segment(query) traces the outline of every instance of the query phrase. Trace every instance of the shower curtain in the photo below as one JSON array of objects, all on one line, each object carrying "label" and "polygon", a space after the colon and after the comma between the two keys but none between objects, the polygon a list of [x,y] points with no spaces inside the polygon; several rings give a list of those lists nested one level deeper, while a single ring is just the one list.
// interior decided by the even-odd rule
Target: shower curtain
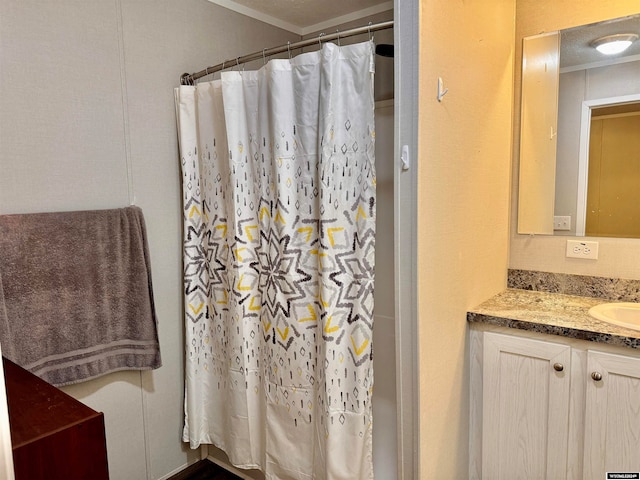
[{"label": "shower curtain", "polygon": [[271,60],[258,71],[223,71],[220,80],[175,89],[183,183],[186,368],[184,440],[193,448],[208,442],[224,450],[234,466],[261,469],[268,479],[373,479],[371,394],[373,386],[372,347],[375,228],[374,106],[373,93],[373,43],[368,42],[349,46],[324,45],[320,51],[302,54],[290,60]]}]

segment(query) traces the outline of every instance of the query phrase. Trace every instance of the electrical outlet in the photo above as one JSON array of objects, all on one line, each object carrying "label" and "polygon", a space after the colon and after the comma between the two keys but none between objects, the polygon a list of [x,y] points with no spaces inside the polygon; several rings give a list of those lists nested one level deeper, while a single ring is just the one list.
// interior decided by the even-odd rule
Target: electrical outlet
[{"label": "electrical outlet", "polygon": [[567,240],[566,253],[566,257],[587,259],[591,259],[595,260],[598,259],[598,249],[599,243],[595,241],[587,241]]},{"label": "electrical outlet", "polygon": [[567,231],[571,230],[571,216],[554,216],[554,230],[559,231]]}]

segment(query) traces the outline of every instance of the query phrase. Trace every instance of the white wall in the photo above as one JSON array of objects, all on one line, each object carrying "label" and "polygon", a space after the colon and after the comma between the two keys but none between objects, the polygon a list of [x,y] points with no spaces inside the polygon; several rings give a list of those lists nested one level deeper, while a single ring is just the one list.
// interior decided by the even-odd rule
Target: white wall
[{"label": "white wall", "polygon": [[520,101],[521,43],[523,37],[546,31],[554,31],[633,14],[640,12],[640,5],[637,0],[565,0],[561,2],[554,0],[517,0],[516,25],[516,70],[514,104],[514,125],[512,195],[510,257],[509,268],[633,279],[640,279],[640,239],[599,238],[599,259],[595,261],[565,258],[567,236],[538,236],[518,235],[515,230],[517,222],[517,188],[518,168]]},{"label": "white wall", "polygon": [[564,235],[575,235],[577,208],[579,151],[580,143],[581,104],[584,99],[585,89],[585,70],[564,73],[560,75],[559,82],[558,109],[558,129],[556,159],[556,178],[554,208],[554,215],[571,216],[571,231],[560,233]]},{"label": "white wall", "polygon": [[[515,0],[422,0],[420,19],[420,71],[418,187],[418,238],[420,425],[420,479],[468,478],[469,370],[466,311],[505,288],[508,256],[509,224],[509,183],[511,164],[511,133],[512,121]],[[441,103],[436,100],[437,77],[442,77],[448,92]]]},{"label": "white wall", "polygon": [[299,40],[296,36],[232,12],[203,0],[58,0],[51,3],[37,0],[0,0],[0,214],[87,209],[117,208],[128,205],[132,200],[143,209],[147,224],[163,366],[154,372],[121,372],[64,389],[96,410],[105,412],[111,479],[161,479],[199,458],[199,452],[191,452],[180,442],[183,417],[183,354],[180,178],[172,92],[183,72],[192,71],[269,46]]}]

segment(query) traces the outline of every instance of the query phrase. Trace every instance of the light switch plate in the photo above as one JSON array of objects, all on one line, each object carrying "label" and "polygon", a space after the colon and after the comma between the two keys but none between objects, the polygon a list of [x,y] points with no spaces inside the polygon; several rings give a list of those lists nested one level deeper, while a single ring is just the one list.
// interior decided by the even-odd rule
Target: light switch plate
[{"label": "light switch plate", "polygon": [[567,240],[566,253],[566,257],[575,258],[598,260],[598,249],[599,243],[596,241],[589,241]]}]

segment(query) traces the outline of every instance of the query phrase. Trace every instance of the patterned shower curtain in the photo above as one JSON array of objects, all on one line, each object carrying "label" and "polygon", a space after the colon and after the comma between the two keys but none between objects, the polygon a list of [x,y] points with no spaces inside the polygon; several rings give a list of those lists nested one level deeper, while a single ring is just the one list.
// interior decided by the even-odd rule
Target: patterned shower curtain
[{"label": "patterned shower curtain", "polygon": [[234,466],[262,469],[268,479],[372,479],[372,348],[375,224],[373,44],[368,42],[349,46],[324,45],[321,51],[302,54],[290,60],[272,60],[258,71],[231,71],[222,73],[220,80],[175,89],[183,183],[185,328],[186,334],[186,387],[184,439],[193,449],[206,442],[225,450]]}]

